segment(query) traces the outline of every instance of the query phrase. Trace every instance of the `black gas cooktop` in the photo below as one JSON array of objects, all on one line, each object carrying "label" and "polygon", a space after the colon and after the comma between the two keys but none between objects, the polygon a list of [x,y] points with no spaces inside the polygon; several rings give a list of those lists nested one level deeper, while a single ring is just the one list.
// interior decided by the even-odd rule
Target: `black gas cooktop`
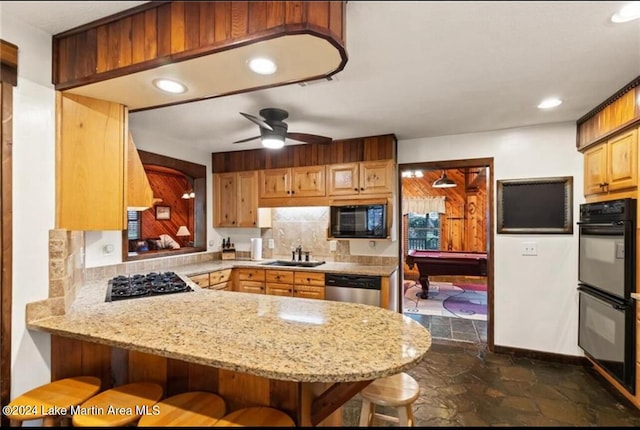
[{"label": "black gas cooktop", "polygon": [[138,274],[127,276],[118,276],[109,280],[108,284],[106,300],[107,302],[134,298],[163,295],[176,293],[194,291],[178,275],[173,272],[162,272],[160,273],[153,272],[145,274]]}]

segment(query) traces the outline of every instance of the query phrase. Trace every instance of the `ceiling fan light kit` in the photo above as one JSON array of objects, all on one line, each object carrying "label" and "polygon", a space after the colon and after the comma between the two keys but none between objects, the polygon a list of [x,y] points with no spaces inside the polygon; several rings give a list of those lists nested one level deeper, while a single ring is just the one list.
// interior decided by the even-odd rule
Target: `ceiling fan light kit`
[{"label": "ceiling fan light kit", "polygon": [[267,148],[274,149],[283,148],[286,138],[307,143],[318,143],[322,144],[331,143],[332,139],[328,137],[303,133],[292,133],[288,132],[288,124],[283,121],[289,116],[288,112],[282,109],[274,108],[263,108],[258,112],[263,119],[246,113],[240,112],[240,114],[257,125],[259,126],[260,135],[240,140],[233,142],[233,144],[246,142],[257,139],[261,139],[262,145]]},{"label": "ceiling fan light kit", "polygon": [[457,185],[454,181],[447,177],[445,172],[443,169],[442,175],[441,177],[437,179],[433,182],[432,187],[437,188],[449,188],[456,187]]}]

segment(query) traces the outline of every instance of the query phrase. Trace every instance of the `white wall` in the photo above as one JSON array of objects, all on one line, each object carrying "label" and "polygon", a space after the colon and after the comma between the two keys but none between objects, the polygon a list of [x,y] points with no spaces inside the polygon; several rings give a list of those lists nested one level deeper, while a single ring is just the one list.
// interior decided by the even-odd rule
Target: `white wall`
[{"label": "white wall", "polygon": [[48,231],[54,227],[55,207],[55,142],[54,138],[55,112],[55,95],[51,81],[51,36],[27,25],[12,17],[0,14],[0,38],[18,46],[19,73],[18,84],[14,89],[13,120],[13,280],[11,379],[11,393],[13,397],[50,380],[50,336],[44,333],[28,331],[25,326],[25,308],[27,303],[48,298]]},{"label": "white wall", "polygon": [[[577,345],[578,306],[577,299],[577,277],[578,241],[575,223],[580,203],[584,202],[582,189],[583,177],[583,157],[576,149],[576,123],[570,122],[488,132],[398,141],[398,159],[400,164],[420,162],[494,157],[494,180],[565,176],[573,176],[574,235],[522,235],[494,234],[494,340],[496,345],[570,355],[584,355]],[[522,241],[536,241],[538,248],[538,256],[522,256],[520,250]]]}]

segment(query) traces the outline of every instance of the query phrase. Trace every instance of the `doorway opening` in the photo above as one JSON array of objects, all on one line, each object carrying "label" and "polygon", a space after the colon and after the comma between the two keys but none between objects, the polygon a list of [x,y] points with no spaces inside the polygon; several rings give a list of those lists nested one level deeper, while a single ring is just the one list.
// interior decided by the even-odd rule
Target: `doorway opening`
[{"label": "doorway opening", "polygon": [[456,160],[403,164],[399,164],[400,228],[400,304],[401,312],[427,327],[434,338],[486,344],[490,351],[493,347],[493,205],[494,200],[493,179],[493,158]]}]

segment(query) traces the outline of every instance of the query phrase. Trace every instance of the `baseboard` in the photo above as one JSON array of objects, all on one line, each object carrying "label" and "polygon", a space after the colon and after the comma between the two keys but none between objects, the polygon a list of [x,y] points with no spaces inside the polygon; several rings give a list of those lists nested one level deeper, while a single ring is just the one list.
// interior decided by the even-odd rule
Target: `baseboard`
[{"label": "baseboard", "polygon": [[574,356],[531,350],[509,347],[494,345],[493,352],[498,353],[508,354],[519,357],[523,357],[565,364],[579,365],[586,366],[590,366],[591,364],[587,358],[583,356]]}]

